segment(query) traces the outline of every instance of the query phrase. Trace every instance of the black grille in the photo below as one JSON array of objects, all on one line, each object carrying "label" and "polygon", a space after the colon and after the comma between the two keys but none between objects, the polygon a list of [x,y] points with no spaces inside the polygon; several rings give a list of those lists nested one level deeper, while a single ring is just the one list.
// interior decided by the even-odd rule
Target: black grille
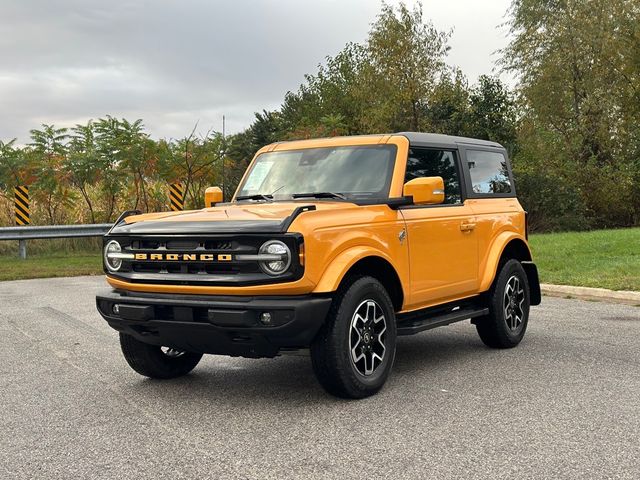
[{"label": "black grille", "polygon": [[130,250],[177,250],[187,252],[197,250],[234,250],[234,242],[230,240],[229,241],[217,240],[196,240],[168,239],[164,240],[152,239],[136,239],[131,241]]},{"label": "black grille", "polygon": [[[106,272],[111,275],[131,282],[146,283],[222,285],[227,284],[243,285],[289,281],[302,277],[302,269],[298,261],[299,244],[303,238],[299,235],[286,234],[281,236],[244,235],[231,238],[212,236],[193,237],[131,236],[113,236],[105,239],[105,243],[116,238],[122,247],[122,252],[137,255],[134,260],[124,260],[121,268],[116,273]],[[257,254],[261,245],[269,239],[277,239],[287,243],[292,253],[292,265],[289,271],[281,276],[273,277],[263,273],[258,262],[249,260],[237,261],[236,254]],[[162,255],[161,260],[151,258],[155,255]],[[203,255],[214,260],[202,261]],[[166,259],[173,255],[175,259]]]},{"label": "black grille", "polygon": [[154,264],[138,262],[132,264],[132,271],[142,273],[174,273],[197,274],[218,274],[222,273],[229,274],[236,274],[242,271],[247,272],[258,272],[259,268],[256,263],[255,267],[250,265],[212,265],[200,262],[178,262],[172,263],[170,262],[164,263],[160,266]]},{"label": "black grille", "polygon": [[132,239],[128,246],[123,248],[124,253],[147,254],[147,260],[132,260],[129,265],[132,272],[139,273],[176,274],[197,274],[201,275],[214,274],[234,275],[240,273],[258,273],[260,269],[257,262],[217,261],[180,260],[160,261],[150,259],[155,254],[175,253],[180,256],[187,254],[194,254],[197,260],[202,255],[209,255],[216,259],[221,255],[231,255],[233,259],[236,254],[254,254],[258,252],[259,245],[242,244],[233,240],[207,239],[140,238]]}]

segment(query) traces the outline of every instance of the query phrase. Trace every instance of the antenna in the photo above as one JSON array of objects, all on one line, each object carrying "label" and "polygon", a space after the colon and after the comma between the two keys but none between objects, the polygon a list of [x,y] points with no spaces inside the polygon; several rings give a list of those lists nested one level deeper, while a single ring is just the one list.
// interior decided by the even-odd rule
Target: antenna
[{"label": "antenna", "polygon": [[226,145],[226,119],[223,113],[222,120],[222,136],[223,144],[222,167],[222,186],[223,202],[225,198],[225,165]]}]

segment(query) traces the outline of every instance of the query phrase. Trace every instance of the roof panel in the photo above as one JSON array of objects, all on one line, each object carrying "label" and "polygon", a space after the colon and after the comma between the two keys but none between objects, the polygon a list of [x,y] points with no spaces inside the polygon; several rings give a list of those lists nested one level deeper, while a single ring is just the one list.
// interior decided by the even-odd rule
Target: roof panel
[{"label": "roof panel", "polygon": [[411,132],[399,132],[394,134],[381,134],[344,136],[277,142],[265,147],[263,151],[273,151],[336,146],[360,144],[371,144],[382,143],[392,135],[401,135],[406,137],[410,143],[416,143],[423,144],[445,148],[457,148],[458,145],[473,145],[505,148],[496,142],[478,139],[440,134],[433,133]]},{"label": "roof panel", "polygon": [[397,135],[402,135],[408,138],[411,143],[417,143],[432,144],[440,146],[449,146],[454,148],[461,144],[468,144],[503,148],[503,146],[496,142],[485,140],[440,134],[415,132],[398,132]]}]

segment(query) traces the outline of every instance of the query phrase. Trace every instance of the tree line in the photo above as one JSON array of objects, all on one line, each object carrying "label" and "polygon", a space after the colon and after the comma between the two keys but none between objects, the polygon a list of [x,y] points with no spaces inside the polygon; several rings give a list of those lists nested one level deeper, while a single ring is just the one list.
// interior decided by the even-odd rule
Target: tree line
[{"label": "tree line", "polygon": [[34,223],[58,224],[80,222],[96,223],[113,221],[122,210],[137,209],[144,211],[168,210],[168,183],[182,183],[191,208],[203,207],[203,190],[211,184],[222,184],[223,163],[227,161],[225,152],[229,144],[218,132],[209,132],[204,135],[196,135],[195,130],[188,136],[175,140],[154,140],[145,132],[142,120],[131,121],[110,117],[106,117],[67,129],[48,125],[32,130],[29,144],[22,148],[15,147],[15,140],[0,144],[0,182],[5,202],[4,221],[11,225],[13,216],[11,202],[12,190],[14,185],[28,185],[34,208]]},{"label": "tree line", "polygon": [[640,6],[636,0],[514,0],[506,16],[511,41],[499,54],[498,68],[514,74],[518,82],[512,89],[494,76],[482,76],[472,85],[461,70],[446,63],[451,32],[439,31],[427,18],[420,3],[415,7],[383,5],[364,43],[350,43],[307,76],[297,90],[286,94],[279,109],[257,113],[253,122],[245,131],[224,138],[219,132],[187,136],[178,140],[154,140],[145,132],[141,119],[134,122],[108,117],[66,129],[48,125],[32,131],[30,144],[19,149],[14,142],[0,143],[0,183],[8,200],[10,185],[31,183],[42,222],[111,221],[119,210],[137,208],[149,211],[168,208],[166,183],[181,181],[186,185],[188,208],[201,207],[204,187],[223,183],[228,197],[258,147],[276,141],[329,136],[406,131],[424,131],[481,138],[501,142],[512,157],[519,197],[530,214],[531,227],[539,231],[629,226],[640,224]]}]

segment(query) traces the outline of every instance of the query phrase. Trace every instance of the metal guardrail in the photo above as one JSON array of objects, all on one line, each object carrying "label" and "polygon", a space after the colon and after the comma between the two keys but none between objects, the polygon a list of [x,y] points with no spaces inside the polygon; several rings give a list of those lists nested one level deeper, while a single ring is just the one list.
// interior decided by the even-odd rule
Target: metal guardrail
[{"label": "metal guardrail", "polygon": [[101,236],[107,233],[113,224],[84,224],[82,225],[68,225],[4,227],[0,228],[0,241],[19,240],[19,257],[25,260],[27,255],[26,246],[26,240],[39,239],[76,238]]}]

